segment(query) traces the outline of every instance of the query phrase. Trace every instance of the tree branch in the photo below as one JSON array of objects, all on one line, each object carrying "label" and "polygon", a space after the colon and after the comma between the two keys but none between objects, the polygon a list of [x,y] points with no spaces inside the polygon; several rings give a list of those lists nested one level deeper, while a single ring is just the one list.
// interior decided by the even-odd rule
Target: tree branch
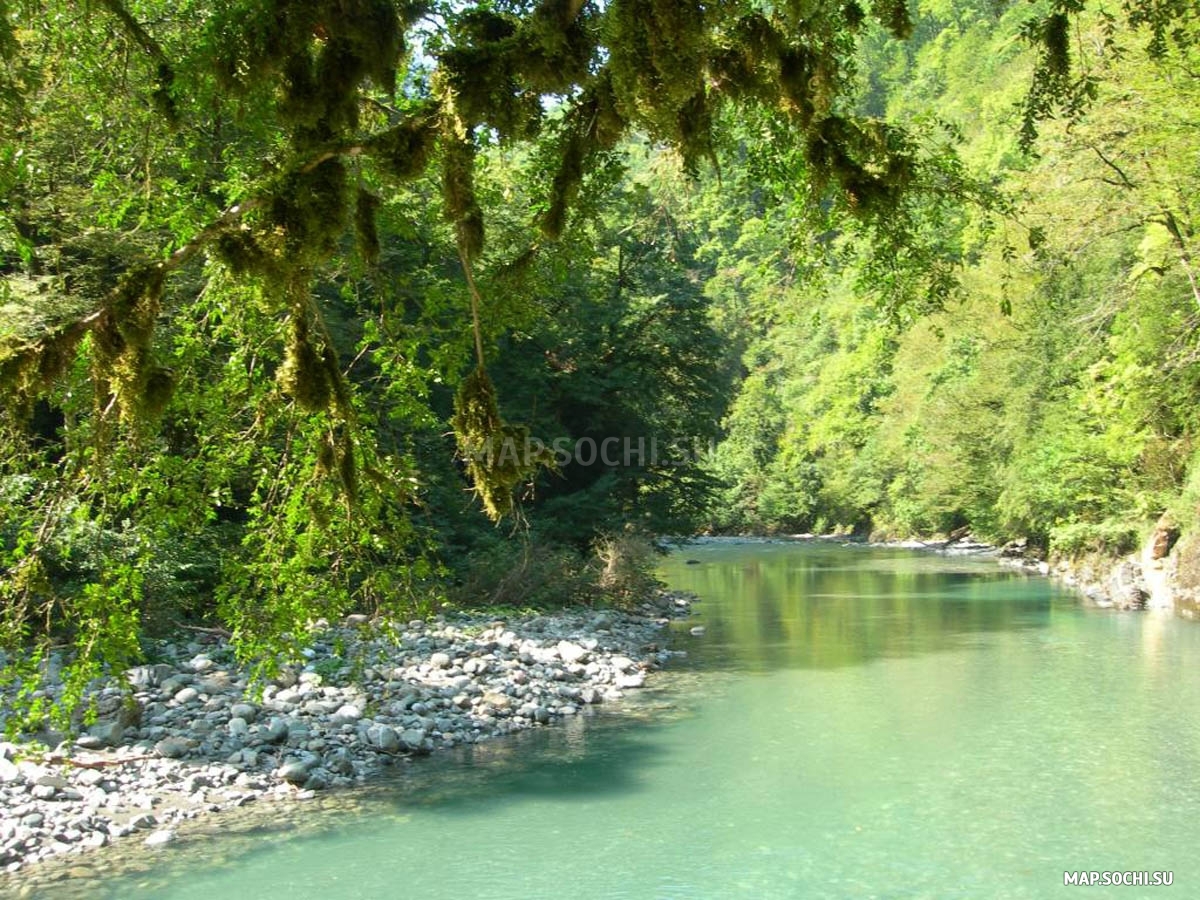
[{"label": "tree branch", "polygon": [[[1121,183],[1116,186],[1124,186],[1132,189],[1136,189],[1137,185],[1132,182],[1125,173],[1114,161],[1110,159],[1095,145],[1091,145],[1091,149],[1096,153],[1100,160],[1115,172],[1120,179]],[[1109,181],[1108,183],[1116,183]]]},{"label": "tree branch", "polygon": [[161,66],[171,66],[170,61],[160,45],[130,13],[124,6],[120,0],[100,0],[101,4],[117,18],[133,40],[150,56]]}]

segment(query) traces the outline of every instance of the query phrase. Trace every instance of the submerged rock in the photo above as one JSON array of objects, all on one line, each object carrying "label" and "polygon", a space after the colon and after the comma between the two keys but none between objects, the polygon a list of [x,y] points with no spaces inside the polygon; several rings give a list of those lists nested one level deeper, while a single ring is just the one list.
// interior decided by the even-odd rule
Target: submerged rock
[{"label": "submerged rock", "polygon": [[143,844],[148,847],[160,847],[175,841],[177,836],[175,830],[163,829],[152,833],[144,839]]}]

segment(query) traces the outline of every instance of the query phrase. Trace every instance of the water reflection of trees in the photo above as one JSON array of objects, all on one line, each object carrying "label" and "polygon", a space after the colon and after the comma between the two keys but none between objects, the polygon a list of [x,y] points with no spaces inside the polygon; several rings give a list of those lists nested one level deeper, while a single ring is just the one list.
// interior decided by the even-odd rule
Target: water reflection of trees
[{"label": "water reflection of trees", "polygon": [[757,669],[788,667],[830,668],[859,664],[882,657],[906,656],[960,647],[975,634],[1043,627],[1048,624],[1055,598],[1045,582],[978,562],[960,562],[892,550],[829,548],[793,544],[765,554],[761,546],[711,549],[698,554],[702,564],[686,566],[673,559],[665,571],[670,585],[710,600],[697,606],[707,631],[702,638],[690,638],[684,629],[678,640],[700,666]]}]

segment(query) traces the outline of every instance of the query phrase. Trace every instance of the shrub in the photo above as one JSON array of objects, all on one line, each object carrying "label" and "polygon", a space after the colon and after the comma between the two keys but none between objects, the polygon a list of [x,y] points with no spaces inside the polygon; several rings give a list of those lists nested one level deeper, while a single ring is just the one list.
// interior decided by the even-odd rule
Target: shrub
[{"label": "shrub", "polygon": [[1139,524],[1116,520],[1108,520],[1098,523],[1076,522],[1051,528],[1051,550],[1067,556],[1074,557],[1089,553],[1096,553],[1115,556],[1134,552],[1141,543],[1141,528]]}]

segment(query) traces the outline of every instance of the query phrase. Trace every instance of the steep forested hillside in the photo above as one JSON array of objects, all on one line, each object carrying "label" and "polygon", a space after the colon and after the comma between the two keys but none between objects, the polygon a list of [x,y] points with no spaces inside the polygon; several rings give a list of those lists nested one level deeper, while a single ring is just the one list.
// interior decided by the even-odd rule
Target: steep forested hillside
[{"label": "steep forested hillside", "polygon": [[994,540],[1024,537],[1063,551],[1128,548],[1167,510],[1186,526],[1194,523],[1200,303],[1194,260],[1200,149],[1196,136],[1200,91],[1196,51],[1168,42],[1156,58],[1139,52],[1154,36],[1094,14],[1081,18],[1070,42],[1095,91],[1075,116],[1044,122],[1028,148],[1023,146],[1020,103],[1035,58],[1017,37],[1027,11],[1023,5],[926,3],[912,42],[874,41],[863,48],[863,105],[918,127],[931,122],[961,137],[957,153],[970,174],[995,192],[988,203],[931,201],[916,243],[955,264],[952,287],[943,292],[900,253],[894,267],[868,265],[875,237],[849,229],[830,237],[837,263],[789,284],[781,275],[805,264],[783,210],[747,219],[709,293],[727,316],[740,303],[746,373],[713,468],[731,483],[713,521],[722,528],[821,530],[837,527],[899,535],[943,533],[965,525]]}]

